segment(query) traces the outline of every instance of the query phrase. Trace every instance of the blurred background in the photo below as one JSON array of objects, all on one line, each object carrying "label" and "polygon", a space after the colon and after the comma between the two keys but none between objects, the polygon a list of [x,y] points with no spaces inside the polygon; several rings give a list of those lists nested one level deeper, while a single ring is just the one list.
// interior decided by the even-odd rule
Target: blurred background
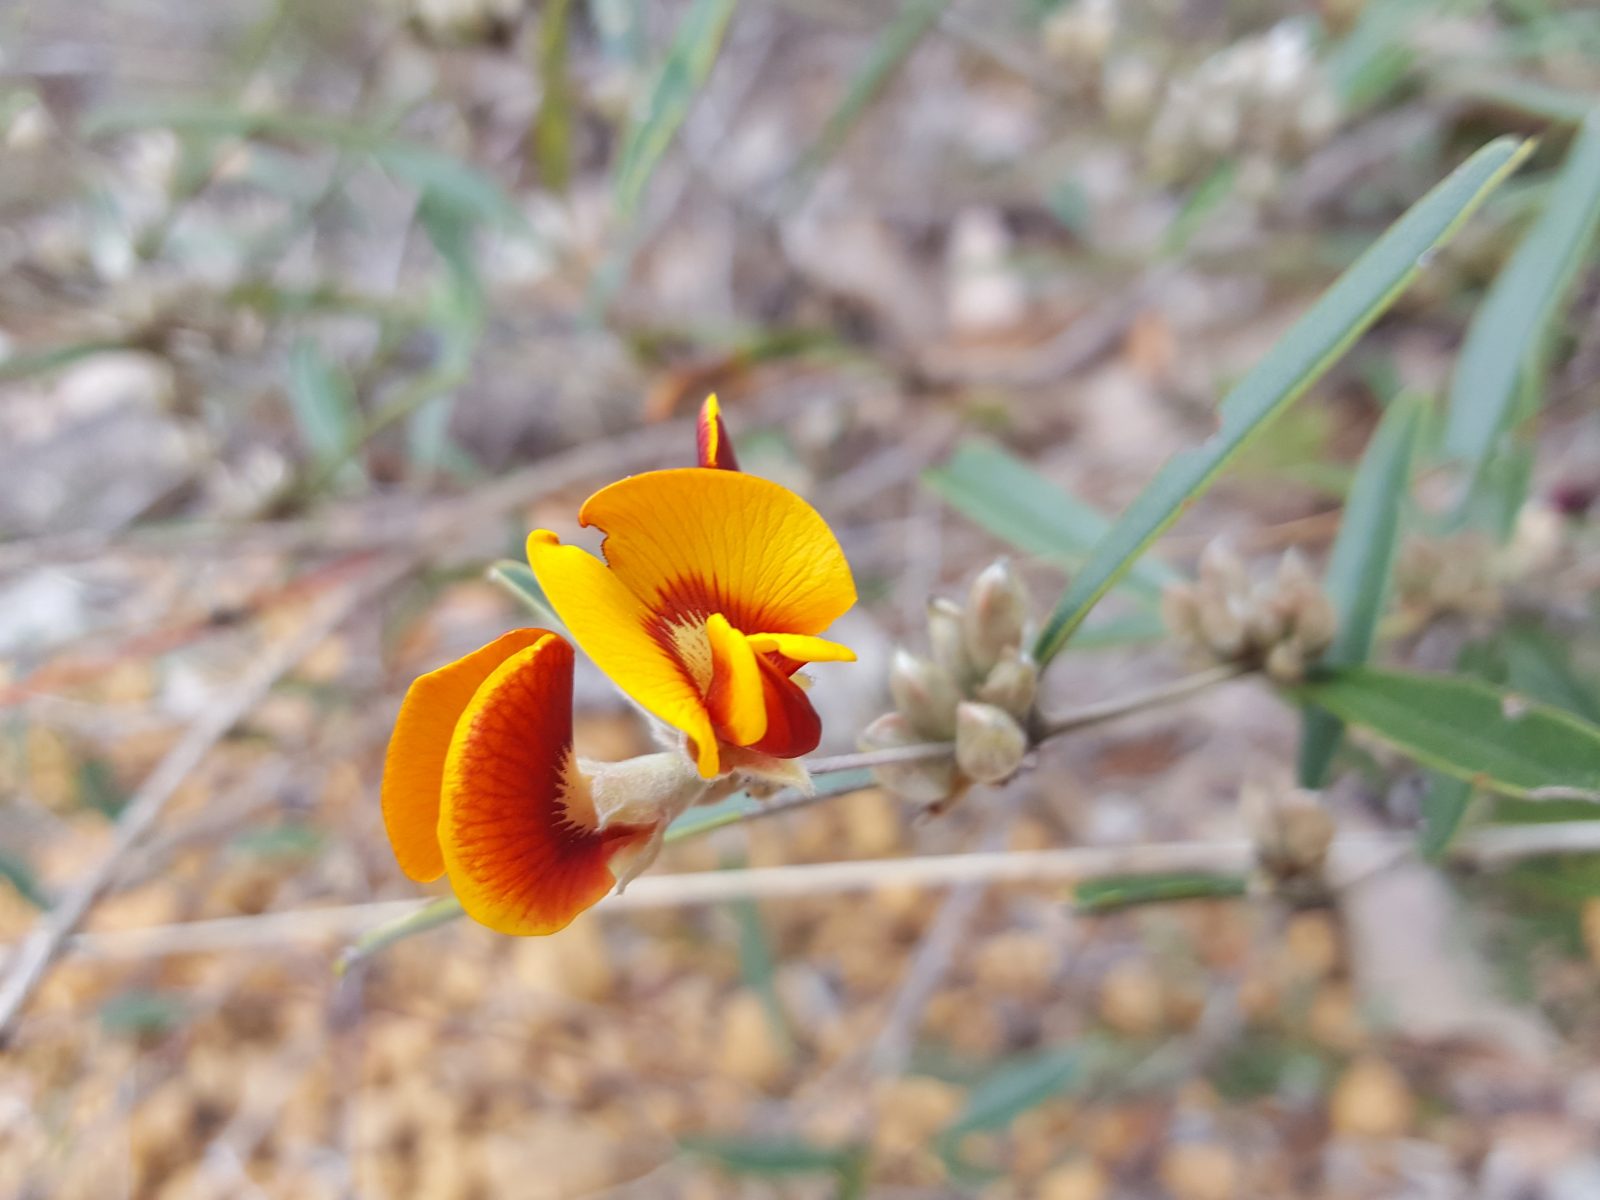
[{"label": "blurred background", "polygon": [[[973,884],[585,916],[558,938],[515,940],[460,922],[405,940],[340,976],[336,957],[382,903],[417,896],[391,859],[377,804],[383,748],[409,680],[531,618],[485,571],[539,525],[573,538],[581,498],[624,473],[693,461],[692,412],[717,390],[745,468],[795,487],[832,522],[854,566],[863,603],[834,630],[862,662],[816,672],[828,752],[844,752],[885,703],[885,665],[896,642],[919,643],[925,603],[1010,552],[1047,610],[1067,566],[1049,536],[986,513],[967,483],[1024,469],[1113,514],[1171,453],[1208,436],[1217,399],[1365,245],[1470,151],[1499,132],[1540,133],[1541,148],[1373,333],[1162,544],[1183,567],[1218,533],[1247,557],[1327,548],[1356,456],[1395,389],[1441,390],[1469,312],[1544,195],[1575,124],[1600,94],[1600,15],[1584,0],[1005,0],[385,0],[7,0],[0,25],[0,940],[11,947],[105,860],[126,804],[160,810],[24,1013],[0,1062],[0,1195],[16,1198],[958,1196],[1189,1200],[1265,1197],[1570,1200],[1600,1195],[1599,919],[1593,866],[1447,887],[1427,871],[1303,913],[1226,898],[1085,915],[1062,887]],[[1247,682],[1055,743],[1013,784],[926,819],[876,789],[669,848],[655,871],[1237,837],[1240,784],[1290,772],[1297,717],[1262,688]],[[1524,524],[1587,511],[1600,487],[1600,316],[1590,271],[1561,331]],[[1058,707],[1125,695],[1184,669],[1147,607],[1115,598],[1051,674]],[[648,748],[648,733],[601,676],[579,670],[579,751],[610,759]],[[1348,820],[1373,829],[1407,829],[1418,801],[1369,770],[1341,783]],[[1481,609],[1467,579],[1416,648],[1416,662],[1447,667]],[[204,938],[182,924],[240,917]]]}]

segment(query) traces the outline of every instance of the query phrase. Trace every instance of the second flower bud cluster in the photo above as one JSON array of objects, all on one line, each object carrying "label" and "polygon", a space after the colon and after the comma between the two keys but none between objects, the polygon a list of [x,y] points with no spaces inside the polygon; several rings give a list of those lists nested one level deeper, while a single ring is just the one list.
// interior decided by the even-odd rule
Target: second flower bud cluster
[{"label": "second flower bud cluster", "polygon": [[943,806],[960,797],[971,783],[999,783],[1014,774],[1026,754],[1038,680],[1038,666],[1025,651],[1030,602],[1023,583],[1003,559],[984,569],[973,582],[964,605],[943,597],[931,600],[928,607],[929,656],[921,657],[898,648],[888,680],[896,710],[880,717],[863,732],[858,745],[866,752],[953,741],[953,753],[877,767],[875,773],[881,786],[907,800],[930,806]]}]

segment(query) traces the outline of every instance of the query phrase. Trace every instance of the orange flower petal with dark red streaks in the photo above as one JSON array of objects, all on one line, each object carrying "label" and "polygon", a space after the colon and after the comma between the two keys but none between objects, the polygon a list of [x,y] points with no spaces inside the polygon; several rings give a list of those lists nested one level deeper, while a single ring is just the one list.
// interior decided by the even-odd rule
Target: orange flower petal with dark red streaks
[{"label": "orange flower petal with dark red streaks", "polygon": [[445,866],[465,911],[481,923],[500,932],[523,935],[555,933],[609,892],[615,880],[609,862],[616,852],[651,836],[651,827],[623,825],[598,829],[587,780],[576,768],[572,750],[572,647],[557,635],[549,634],[506,659],[477,689],[456,727],[445,763],[439,822],[439,839]]},{"label": "orange flower petal with dark red streaks", "polygon": [[405,695],[387,751],[381,793],[384,822],[401,870],[418,882],[432,882],[445,872],[438,837],[440,800],[446,758],[456,726],[478,688],[507,658],[550,634],[545,629],[516,629],[472,653],[415,680]]},{"label": "orange flower petal with dark red streaks", "polygon": [[732,442],[720,415],[720,407],[716,394],[708,395],[700,412],[697,423],[698,463],[700,467],[733,470],[739,469]]},{"label": "orange flower petal with dark red streaks", "polygon": [[761,669],[768,728],[763,737],[751,745],[750,749],[779,758],[798,758],[815,750],[821,739],[821,721],[805,692],[784,669],[766,656],[762,655],[757,658]]}]

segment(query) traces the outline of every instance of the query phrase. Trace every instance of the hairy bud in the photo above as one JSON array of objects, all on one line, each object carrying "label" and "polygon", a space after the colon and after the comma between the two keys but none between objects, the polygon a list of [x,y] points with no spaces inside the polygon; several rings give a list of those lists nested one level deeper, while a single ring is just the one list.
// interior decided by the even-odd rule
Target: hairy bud
[{"label": "hairy bud", "polygon": [[899,648],[894,654],[889,677],[890,690],[896,706],[924,739],[943,740],[951,738],[955,730],[955,709],[961,698],[957,685],[945,669]]},{"label": "hairy bud", "polygon": [[998,783],[1016,772],[1027,750],[1027,738],[1017,722],[1003,710],[991,704],[964,702],[958,706],[956,724],[956,762],[963,774],[978,783]]},{"label": "hairy bud", "polygon": [[1005,560],[1000,560],[985,568],[972,583],[964,615],[966,650],[973,666],[980,675],[988,672],[1001,657],[1019,650],[1022,645],[1029,608],[1029,598],[1021,580]]},{"label": "hairy bud", "polygon": [[[936,804],[952,797],[958,784],[952,757],[946,756],[915,762],[879,765],[873,769],[874,778],[882,788],[906,800],[921,804]],[[858,748],[864,751],[884,750],[920,744],[925,740],[901,712],[883,714],[870,724],[858,738]]]},{"label": "hairy bud", "polygon": [[964,685],[973,678],[975,672],[966,649],[963,613],[960,606],[947,598],[939,597],[929,601],[927,612],[927,628],[933,662],[940,667],[959,685]]},{"label": "hairy bud", "polygon": [[1334,822],[1315,792],[1290,787],[1272,787],[1252,784],[1242,789],[1240,800],[1242,814],[1254,844],[1257,863],[1269,886],[1286,898],[1301,903],[1319,898],[1325,890],[1323,875],[1327,857],[1336,832]]},{"label": "hairy bud", "polygon": [[1019,655],[1010,655],[997,662],[976,692],[976,699],[1001,708],[1020,723],[1026,723],[1036,696],[1039,673],[1037,665],[1030,659]]}]

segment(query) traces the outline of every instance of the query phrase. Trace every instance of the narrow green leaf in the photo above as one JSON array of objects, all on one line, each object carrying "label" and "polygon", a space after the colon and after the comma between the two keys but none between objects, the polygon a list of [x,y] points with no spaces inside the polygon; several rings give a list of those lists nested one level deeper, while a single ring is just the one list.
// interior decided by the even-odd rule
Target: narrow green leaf
[{"label": "narrow green leaf", "polygon": [[1106,878],[1080,883],[1073,891],[1074,907],[1083,914],[1102,914],[1151,903],[1168,903],[1185,900],[1239,897],[1246,893],[1247,881],[1243,877],[1192,872],[1157,875],[1135,875]]},{"label": "narrow green leaf", "polygon": [[33,351],[23,351],[0,358],[0,383],[13,382],[36,375],[49,373],[96,354],[120,351],[130,348],[124,341],[106,339],[79,342]]},{"label": "narrow green leaf", "polygon": [[324,466],[343,461],[360,439],[362,421],[348,377],[328,360],[316,343],[308,338],[300,338],[290,352],[288,395],[299,430],[315,461]]},{"label": "narrow green leaf", "polygon": [[39,882],[37,876],[24,858],[0,847],[0,878],[6,881],[27,902],[42,911],[50,909],[52,901]]},{"label": "narrow green leaf", "polygon": [[1452,381],[1444,443],[1446,451],[1479,474],[1509,423],[1519,395],[1519,376],[1538,349],[1547,329],[1561,312],[1579,270],[1589,253],[1600,218],[1600,108],[1596,108],[1580,127],[1546,207],[1490,287],[1467,332]]},{"label": "narrow green leaf", "polygon": [[1355,667],[1338,669],[1295,690],[1301,700],[1326,708],[1349,723],[1358,724],[1427,767],[1503,795],[1528,798],[1600,799],[1600,726],[1507,689],[1459,676],[1415,674]]},{"label": "narrow green leaf", "polygon": [[485,220],[527,230],[519,208],[495,179],[467,163],[426,145],[393,138],[377,128],[315,114],[243,110],[226,104],[182,104],[131,106],[97,110],[85,120],[83,128],[88,135],[119,133],[146,127],[164,127],[188,136],[277,138],[330,146],[345,151],[364,154],[387,170],[422,190],[431,190]]},{"label": "narrow green leaf", "polygon": [[[1111,521],[1098,510],[1055,485],[1022,460],[992,442],[971,439],[958,447],[947,463],[924,471],[922,481],[955,509],[1024,552],[1072,566],[1082,562],[1111,527]],[[1177,572],[1157,559],[1143,558],[1129,571],[1128,586],[1148,599],[1158,600],[1163,587],[1182,578]]]},{"label": "narrow green leaf", "polygon": [[1537,699],[1567,710],[1591,722],[1600,724],[1600,697],[1593,683],[1582,678],[1573,668],[1572,644],[1535,625],[1519,623],[1507,626],[1501,633],[1499,640],[1510,686]]},{"label": "narrow green leaf", "polygon": [[618,155],[614,184],[617,212],[626,220],[633,214],[657,165],[671,144],[716,61],[737,0],[695,0],[679,27],[672,45],[645,97],[636,109]]},{"label": "narrow green leaf", "polygon": [[839,1176],[842,1189],[864,1173],[868,1151],[863,1145],[825,1146],[797,1139],[753,1136],[695,1136],[682,1139],[680,1145],[689,1152],[711,1159],[726,1169],[737,1173],[770,1177],[827,1172]]},{"label": "narrow green leaf", "polygon": [[1128,572],[1141,554],[1268,424],[1307,389],[1395,301],[1432,255],[1528,153],[1528,144],[1514,138],[1500,138],[1484,147],[1418,202],[1354,263],[1220,404],[1220,430],[1202,446],[1177,454],[1117,520],[1063,595],[1038,640],[1034,656],[1043,664],[1053,658],[1103,595]]},{"label": "narrow green leaf", "polygon": [[952,0],[905,0],[897,14],[883,28],[862,67],[853,78],[841,102],[829,116],[816,139],[801,155],[791,173],[789,203],[797,202],[817,172],[833,156],[923,37],[941,17]]},{"label": "narrow green leaf", "polygon": [[[1339,628],[1323,662],[1331,666],[1359,665],[1367,660],[1375,640],[1378,622],[1388,600],[1422,409],[1421,398],[1404,394],[1391,403],[1363,455],[1333,544],[1324,583],[1339,619]],[[1342,722],[1324,710],[1310,709],[1305,712],[1299,759],[1300,783],[1309,788],[1321,787],[1342,735]]]},{"label": "narrow green leaf", "polygon": [[1463,779],[1431,770],[1428,774],[1428,787],[1421,800],[1422,827],[1419,842],[1419,849],[1423,856],[1432,862],[1442,859],[1459,829],[1472,801],[1474,789],[1471,783]]},{"label": "narrow green leaf", "polygon": [[538,58],[542,97],[532,131],[532,150],[542,184],[553,191],[563,193],[568,189],[572,171],[572,136],[573,114],[576,98],[568,67],[570,16],[572,0],[547,0],[540,18]]},{"label": "narrow green leaf", "polygon": [[970,1134],[1003,1129],[1024,1113],[1081,1084],[1090,1074],[1090,1051],[1084,1043],[1076,1046],[1047,1048],[1003,1062],[973,1086],[962,1114],[939,1134],[937,1147],[954,1177],[972,1180],[991,1173],[965,1160],[960,1143]]}]

